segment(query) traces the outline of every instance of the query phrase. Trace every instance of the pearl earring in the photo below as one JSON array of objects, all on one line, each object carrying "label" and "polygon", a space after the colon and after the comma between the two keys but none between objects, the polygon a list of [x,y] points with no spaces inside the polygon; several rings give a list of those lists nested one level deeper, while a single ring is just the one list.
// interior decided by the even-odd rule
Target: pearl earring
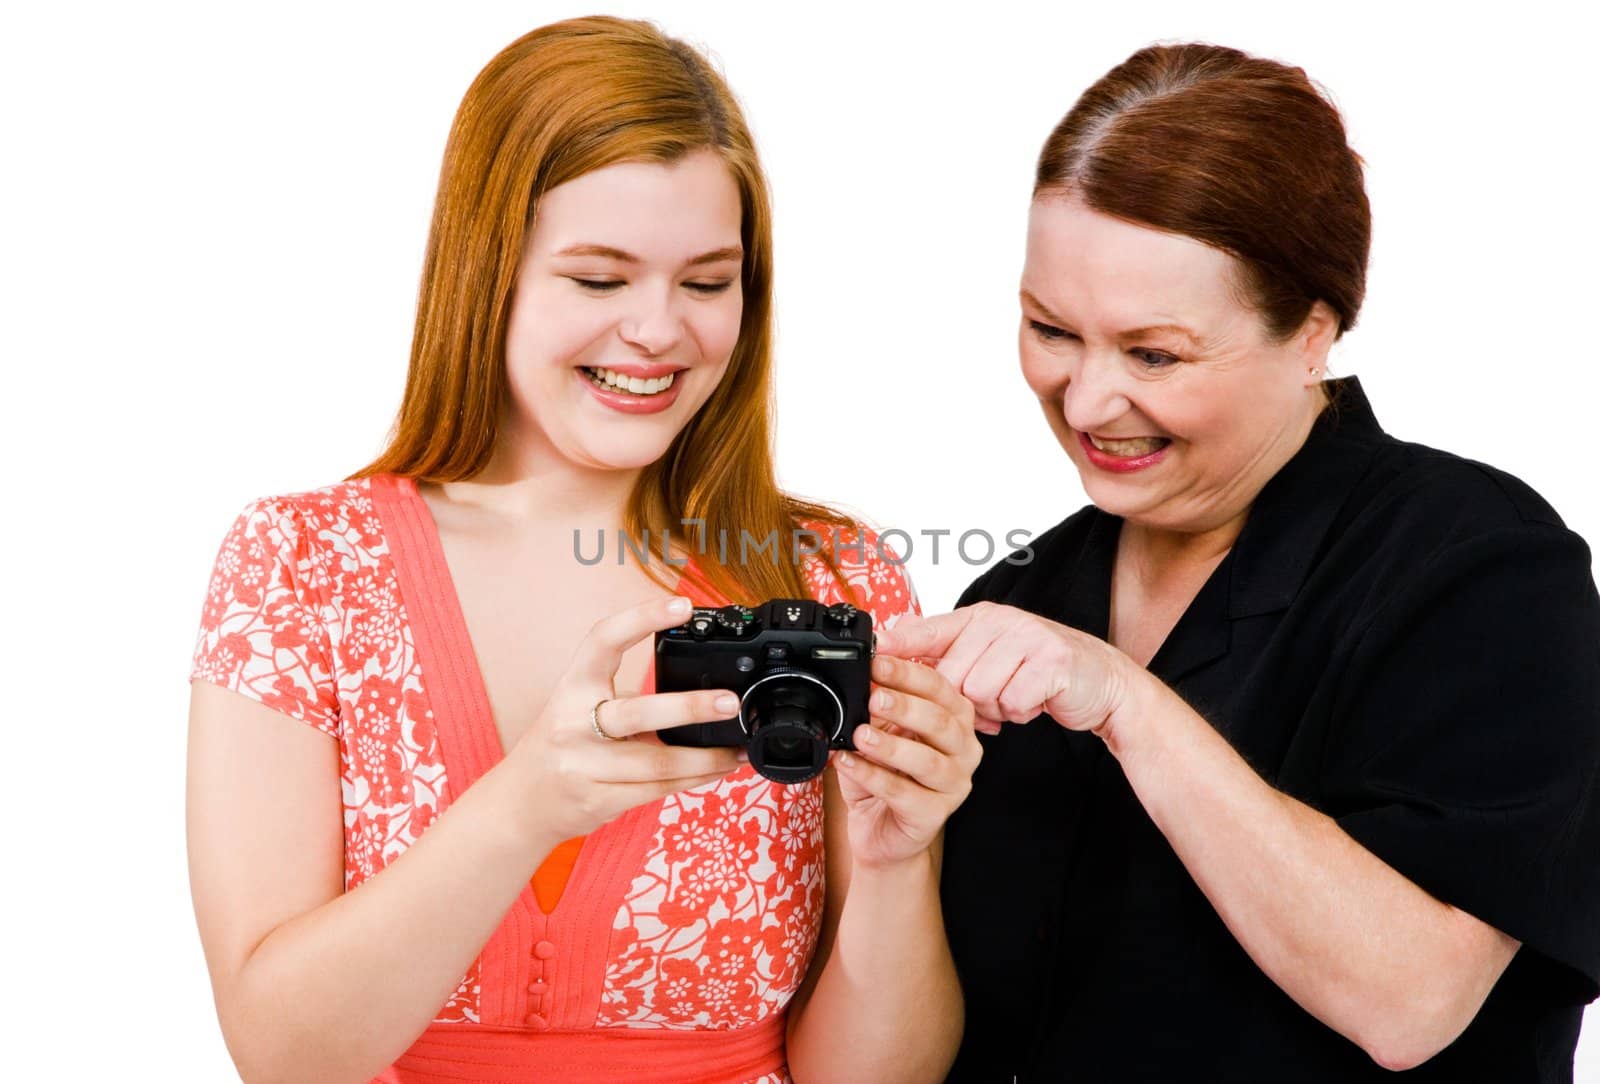
[{"label": "pearl earring", "polygon": [[1307,370],[1312,377],[1318,377],[1322,371],[1319,367],[1311,367]]}]

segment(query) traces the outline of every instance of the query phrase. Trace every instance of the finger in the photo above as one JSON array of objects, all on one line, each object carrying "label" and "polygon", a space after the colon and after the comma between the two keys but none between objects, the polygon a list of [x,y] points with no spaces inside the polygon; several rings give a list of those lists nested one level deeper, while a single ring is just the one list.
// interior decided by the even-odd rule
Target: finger
[{"label": "finger", "polygon": [[874,725],[890,733],[903,733],[943,754],[958,755],[974,740],[972,736],[974,712],[972,706],[963,698],[958,697],[960,709],[953,712],[941,703],[895,689],[879,686],[873,690],[869,703]]},{"label": "finger", "polygon": [[935,668],[888,656],[873,659],[871,677],[881,686],[931,702],[958,719],[964,719],[973,706],[957,687]]},{"label": "finger", "polygon": [[999,653],[1021,656],[1021,662],[1005,679],[997,697],[1000,717],[1019,723],[1027,722],[1047,710],[1048,701],[1071,681],[1074,653],[1070,650],[1061,628],[1046,623],[1018,622],[996,647]]},{"label": "finger", "polygon": [[928,745],[914,739],[892,735],[870,726],[858,726],[852,737],[858,751],[863,758],[899,773],[928,790],[944,793],[958,793],[967,777],[951,758]]},{"label": "finger", "polygon": [[907,659],[919,657],[937,658],[941,656],[972,619],[975,607],[966,607],[949,613],[929,618],[911,614],[905,615],[891,628],[880,629],[877,634],[876,651]]},{"label": "finger", "polygon": [[936,670],[967,696],[966,680],[974,665],[1017,618],[1025,616],[1021,611],[985,603],[980,603],[970,608],[972,615],[962,632],[943,652],[936,666]]},{"label": "finger", "polygon": [[722,777],[743,767],[743,746],[703,748],[672,746],[663,744],[631,742],[606,746],[596,745],[596,751],[604,750],[605,755],[592,766],[592,779],[604,783],[653,783],[670,784],[669,791],[696,784],[690,780]]},{"label": "finger", "polygon": [[885,801],[898,812],[907,805],[914,792],[921,792],[926,790],[906,776],[890,769],[874,763],[859,753],[839,752],[832,759],[841,776],[869,794]]},{"label": "finger", "polygon": [[975,661],[962,682],[961,691],[972,703],[978,715],[995,720],[1005,720],[1011,718],[1002,702],[1002,696],[1014,674],[1025,665],[1026,655],[1022,645],[1013,637],[1003,636],[995,641],[982,656]]},{"label": "finger", "polygon": [[572,673],[609,686],[626,651],[652,633],[682,624],[693,610],[691,601],[681,596],[652,600],[608,616],[595,624],[580,643],[573,662]]},{"label": "finger", "polygon": [[607,700],[597,711],[598,722],[605,733],[618,738],[657,731],[668,727],[720,721],[737,717],[741,701],[736,694],[726,688],[668,693],[656,693]]}]

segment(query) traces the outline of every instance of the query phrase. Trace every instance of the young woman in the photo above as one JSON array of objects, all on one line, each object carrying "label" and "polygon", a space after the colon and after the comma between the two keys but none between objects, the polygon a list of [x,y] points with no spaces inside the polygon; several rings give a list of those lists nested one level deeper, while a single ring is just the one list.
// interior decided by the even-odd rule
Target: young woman
[{"label": "young woman", "polygon": [[[683,622],[690,606],[809,596],[867,607],[881,628],[916,608],[910,584],[863,527],[777,490],[769,454],[771,232],[765,187],[747,128],[727,87],[696,52],[643,24],[595,17],[541,28],[498,54],[470,87],[450,135],[425,267],[406,391],[392,442],[375,462],[338,485],[249,504],[221,547],[193,667],[188,831],[194,900],[225,1038],[245,1079],[330,1081],[932,1079],[943,1075],[960,1034],[961,1004],[937,906],[939,829],[966,792],[978,755],[970,706],[932,669],[888,657],[873,662],[873,718],[822,778],[786,787],[759,777],[735,750],[664,746],[653,731],[735,715],[728,690],[653,694],[650,634]],[[617,540],[620,532],[649,542],[643,559],[579,561],[573,538]],[[831,542],[793,561],[797,527]],[[771,536],[778,544],[760,552],[718,542]]]}]

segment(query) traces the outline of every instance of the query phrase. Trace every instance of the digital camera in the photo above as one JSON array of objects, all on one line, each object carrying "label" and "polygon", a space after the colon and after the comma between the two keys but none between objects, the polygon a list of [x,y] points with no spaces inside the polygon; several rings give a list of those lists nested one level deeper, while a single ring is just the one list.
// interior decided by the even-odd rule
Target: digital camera
[{"label": "digital camera", "polygon": [[821,774],[831,749],[854,749],[849,735],[869,718],[870,669],[874,640],[871,615],[845,603],[826,606],[812,600],[774,599],[756,607],[697,608],[682,625],[655,633],[656,692],[727,688],[742,698],[737,718],[661,729],[662,742],[682,746],[745,746],[752,766],[763,776],[778,783],[799,783]]}]

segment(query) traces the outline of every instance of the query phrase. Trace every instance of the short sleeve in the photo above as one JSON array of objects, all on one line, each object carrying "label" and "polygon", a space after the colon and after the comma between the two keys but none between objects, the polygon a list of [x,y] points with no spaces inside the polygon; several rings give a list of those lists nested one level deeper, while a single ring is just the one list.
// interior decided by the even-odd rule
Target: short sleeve
[{"label": "short sleeve", "polygon": [[1600,608],[1583,540],[1559,526],[1530,524],[1496,530],[1447,546],[1434,555],[1414,581],[1388,599],[1364,632],[1334,693],[1333,726],[1324,761],[1323,791],[1342,827],[1356,840],[1433,896],[1460,908],[1582,975],[1590,999],[1600,983],[1600,707]]},{"label": "short sleeve", "polygon": [[314,568],[310,548],[313,542],[303,516],[286,501],[269,499],[252,503],[238,516],[219,549],[205,598],[190,678],[231,689],[335,736],[339,735],[339,710],[327,633],[313,587]]}]

